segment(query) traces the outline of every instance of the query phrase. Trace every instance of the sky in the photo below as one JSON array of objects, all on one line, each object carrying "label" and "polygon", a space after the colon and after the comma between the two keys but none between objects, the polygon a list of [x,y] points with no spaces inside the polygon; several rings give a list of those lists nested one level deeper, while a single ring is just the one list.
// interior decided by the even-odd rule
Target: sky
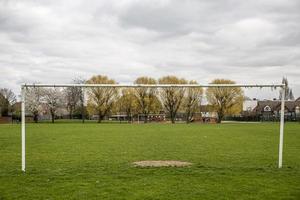
[{"label": "sky", "polygon": [[[71,0],[67,1],[39,0],[0,0],[0,88],[6,87],[11,89],[19,95],[21,83],[69,83],[76,77],[87,79],[94,75],[106,75],[120,83],[132,83],[138,76],[150,76],[156,78],[168,75],[175,75],[179,77],[205,84],[216,78],[224,78],[233,80],[239,83],[253,83],[264,84],[281,83],[282,77],[287,77],[296,97],[300,96],[300,0],[259,0],[255,1],[225,0],[125,0]],[[278,97],[278,92],[260,92],[252,90],[246,94],[251,97],[256,97],[263,93],[266,98]]]}]

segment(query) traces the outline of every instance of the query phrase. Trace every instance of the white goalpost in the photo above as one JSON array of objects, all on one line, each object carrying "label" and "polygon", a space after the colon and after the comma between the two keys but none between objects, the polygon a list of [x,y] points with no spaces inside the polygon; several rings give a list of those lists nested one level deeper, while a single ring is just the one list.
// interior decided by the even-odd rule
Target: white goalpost
[{"label": "white goalpost", "polygon": [[280,132],[279,143],[278,168],[282,168],[283,152],[284,123],[285,98],[285,94],[286,86],[285,84],[151,84],[108,84],[22,84],[21,87],[21,142],[21,154],[22,166],[21,168],[24,173],[26,169],[26,132],[25,125],[26,127],[25,119],[26,121],[25,111],[26,97],[25,99],[26,93],[26,88],[45,87],[43,88],[58,87],[64,87],[62,88],[68,87],[91,88],[97,87],[108,88],[167,88],[207,88],[214,87],[218,88],[227,87],[255,88],[281,88],[282,92],[281,104],[280,123]]}]

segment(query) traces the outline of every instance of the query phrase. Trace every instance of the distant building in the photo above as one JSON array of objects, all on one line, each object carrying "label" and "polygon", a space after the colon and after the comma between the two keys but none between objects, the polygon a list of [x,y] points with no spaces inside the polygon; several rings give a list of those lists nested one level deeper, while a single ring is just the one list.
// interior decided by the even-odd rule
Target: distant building
[{"label": "distant building", "polygon": [[[243,102],[243,111],[242,115],[245,116],[250,116],[255,117],[260,120],[263,121],[271,121],[278,120],[280,119],[281,107],[281,101],[279,100],[265,100],[261,101],[255,100],[248,100]],[[290,121],[294,121],[300,118],[300,98],[299,98],[294,101],[285,101],[285,119]]]}]

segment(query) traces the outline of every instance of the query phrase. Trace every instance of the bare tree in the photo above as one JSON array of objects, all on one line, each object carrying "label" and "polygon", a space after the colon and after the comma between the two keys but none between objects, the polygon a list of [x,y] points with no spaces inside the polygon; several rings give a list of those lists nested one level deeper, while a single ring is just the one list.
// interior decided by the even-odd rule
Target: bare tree
[{"label": "bare tree", "polygon": [[49,89],[45,89],[44,92],[43,99],[46,104],[47,107],[51,115],[51,118],[53,124],[58,110],[60,108],[61,108],[64,103],[63,98],[64,100],[63,93],[57,88],[47,88]]},{"label": "bare tree", "polygon": [[[86,122],[85,121],[85,115],[86,111],[84,103],[85,103],[85,93],[84,88],[80,88],[78,91],[78,94],[77,94],[79,98],[80,109],[81,113],[82,123]],[[82,84],[86,83],[86,80],[82,78],[75,78],[73,81],[73,83],[78,84]]]},{"label": "bare tree", "polygon": [[[172,123],[175,123],[176,114],[180,107],[184,96],[185,90],[184,88],[178,88],[173,87],[169,88],[162,88],[160,97],[161,97],[163,104],[168,113],[169,113],[171,120]],[[187,84],[187,81],[184,79],[180,79],[174,76],[167,76],[160,79],[159,78],[159,83],[162,84]]]},{"label": "bare tree", "polygon": [[[187,88],[186,91],[183,103],[184,105],[186,116],[186,123],[190,123],[196,111],[200,108],[200,104],[202,99],[203,89],[201,88]],[[190,81],[189,84],[197,84],[197,82],[195,81]]]},{"label": "bare tree", "polygon": [[9,115],[7,114],[12,111],[12,106],[16,101],[16,97],[12,90],[6,88],[2,88],[1,90],[0,88],[0,107],[1,115],[5,116]]},{"label": "bare tree", "polygon": [[80,103],[82,92],[82,88],[76,87],[68,87],[64,89],[64,94],[66,103],[66,107],[69,113],[69,118],[72,119],[73,119],[73,114],[76,108]]}]

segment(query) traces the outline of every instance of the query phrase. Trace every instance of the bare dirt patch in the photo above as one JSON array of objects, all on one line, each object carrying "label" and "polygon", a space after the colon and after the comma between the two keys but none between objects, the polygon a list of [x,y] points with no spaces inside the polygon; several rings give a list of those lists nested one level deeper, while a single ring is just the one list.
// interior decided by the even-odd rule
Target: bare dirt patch
[{"label": "bare dirt patch", "polygon": [[184,167],[192,165],[192,163],[188,162],[179,161],[173,160],[148,160],[144,161],[139,161],[132,163],[137,167]]}]

